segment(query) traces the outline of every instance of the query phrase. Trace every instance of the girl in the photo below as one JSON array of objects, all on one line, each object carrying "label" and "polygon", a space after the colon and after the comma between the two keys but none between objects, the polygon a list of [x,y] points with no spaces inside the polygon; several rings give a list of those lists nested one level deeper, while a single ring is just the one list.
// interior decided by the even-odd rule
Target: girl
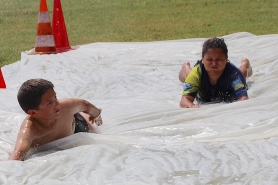
[{"label": "girl", "polygon": [[198,103],[207,102],[228,102],[239,101],[248,99],[247,89],[248,89],[245,78],[246,78],[252,75],[252,69],[249,60],[245,57],[241,62],[241,66],[238,68],[228,61],[228,50],[226,45],[223,39],[214,37],[204,42],[202,52],[202,60],[198,61],[192,70],[188,61],[183,64],[179,74],[179,78],[181,82],[185,82],[181,100],[179,105],[183,108],[196,108],[200,106],[193,103],[196,97]]}]

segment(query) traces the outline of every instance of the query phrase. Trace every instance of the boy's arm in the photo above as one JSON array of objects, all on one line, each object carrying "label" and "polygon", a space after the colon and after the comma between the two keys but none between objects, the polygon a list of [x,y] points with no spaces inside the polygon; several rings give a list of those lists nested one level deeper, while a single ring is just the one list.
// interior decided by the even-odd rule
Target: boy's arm
[{"label": "boy's arm", "polygon": [[24,160],[25,157],[27,153],[31,146],[31,141],[28,139],[22,139],[19,137],[18,137],[15,147],[15,148],[13,152],[8,159],[9,160]]},{"label": "boy's arm", "polygon": [[67,98],[63,99],[60,99],[59,102],[61,106],[64,110],[65,109],[73,111],[70,113],[74,114],[79,112],[83,112],[88,114],[90,115],[90,119],[93,120],[100,116],[101,112],[101,109],[98,108],[89,102],[83,99]]},{"label": "boy's arm", "polygon": [[22,124],[18,134],[14,150],[13,152],[8,159],[11,160],[24,160],[25,157],[27,153],[31,147],[32,143],[32,140],[36,137],[30,133],[32,133],[31,130],[30,126],[33,122],[30,120],[26,118],[25,118]]}]

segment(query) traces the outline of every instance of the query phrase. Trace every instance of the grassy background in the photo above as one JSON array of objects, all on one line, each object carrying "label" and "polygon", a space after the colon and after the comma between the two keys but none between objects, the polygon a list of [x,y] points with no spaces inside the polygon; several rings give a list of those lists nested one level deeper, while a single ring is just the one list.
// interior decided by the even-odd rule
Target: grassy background
[{"label": "grassy background", "polygon": [[[278,33],[278,1],[276,0],[61,0],[66,25],[71,46],[96,42],[123,42],[168,40],[220,36],[238,32],[249,32],[257,35],[272,34]],[[32,49],[35,45],[35,40],[38,18],[39,0],[0,0],[0,66],[6,65],[20,60],[20,52]],[[50,17],[52,18],[53,0],[47,0]]]}]

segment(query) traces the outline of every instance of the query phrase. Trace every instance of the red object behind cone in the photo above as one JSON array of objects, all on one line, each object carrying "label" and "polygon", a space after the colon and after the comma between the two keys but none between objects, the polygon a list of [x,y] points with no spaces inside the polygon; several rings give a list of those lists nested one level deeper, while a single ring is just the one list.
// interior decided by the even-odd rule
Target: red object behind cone
[{"label": "red object behind cone", "polygon": [[54,0],[53,9],[53,17],[52,26],[55,43],[57,52],[65,52],[71,49],[68,38],[66,27],[63,14],[62,8],[60,0]]},{"label": "red object behind cone", "polygon": [[6,88],[6,84],[4,78],[2,74],[2,71],[0,67],[0,88]]}]

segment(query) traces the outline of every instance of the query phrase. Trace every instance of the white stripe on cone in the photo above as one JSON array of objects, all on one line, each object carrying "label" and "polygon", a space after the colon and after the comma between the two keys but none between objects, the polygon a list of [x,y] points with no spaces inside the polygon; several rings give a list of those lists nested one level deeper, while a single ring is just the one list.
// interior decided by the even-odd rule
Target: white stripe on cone
[{"label": "white stripe on cone", "polygon": [[50,21],[49,13],[47,12],[39,12],[38,23],[49,23]]},{"label": "white stripe on cone", "polygon": [[40,36],[36,36],[36,47],[55,47],[55,44],[53,35],[44,35]]}]

